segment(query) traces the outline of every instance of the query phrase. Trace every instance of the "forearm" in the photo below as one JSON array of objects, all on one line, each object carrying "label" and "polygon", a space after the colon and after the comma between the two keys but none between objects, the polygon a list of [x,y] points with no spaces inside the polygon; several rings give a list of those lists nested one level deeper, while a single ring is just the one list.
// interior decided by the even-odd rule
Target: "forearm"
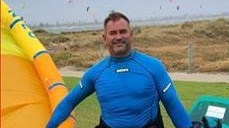
[{"label": "forearm", "polygon": [[59,103],[54,111],[52,116],[49,121],[46,128],[56,128],[69,116],[71,112],[77,104],[78,104],[89,95],[93,93],[94,91],[94,89],[89,86],[82,88],[78,85],[73,89],[72,89],[70,93]]},{"label": "forearm", "polygon": [[70,103],[68,99],[67,100],[67,96],[56,108],[54,111],[52,116],[49,122],[48,123],[47,128],[57,128],[63,121],[67,119],[67,118],[70,114],[71,112],[74,108],[74,104]]},{"label": "forearm", "polygon": [[163,94],[162,99],[162,101],[166,109],[166,110],[170,117],[173,123],[176,127],[177,128],[190,128],[192,126],[190,118],[187,113],[185,109],[179,99],[177,95],[176,94],[175,90],[172,86],[172,88],[170,88],[167,92]]}]

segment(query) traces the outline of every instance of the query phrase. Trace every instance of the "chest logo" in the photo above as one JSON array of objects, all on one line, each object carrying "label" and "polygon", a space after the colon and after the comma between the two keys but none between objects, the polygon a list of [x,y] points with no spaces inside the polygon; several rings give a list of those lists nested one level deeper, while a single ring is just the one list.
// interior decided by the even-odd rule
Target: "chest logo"
[{"label": "chest logo", "polygon": [[116,69],[116,73],[120,73],[129,72],[129,68],[123,68],[119,69]]}]

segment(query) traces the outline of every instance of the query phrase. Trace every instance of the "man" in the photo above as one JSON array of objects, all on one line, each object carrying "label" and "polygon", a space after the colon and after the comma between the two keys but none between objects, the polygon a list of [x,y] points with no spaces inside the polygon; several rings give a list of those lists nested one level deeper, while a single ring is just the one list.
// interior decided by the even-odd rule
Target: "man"
[{"label": "man", "polygon": [[139,52],[132,50],[131,45],[131,40],[133,36],[133,32],[130,26],[129,19],[121,13],[113,12],[105,19],[104,25],[105,31],[103,38],[105,45],[108,49],[110,55],[88,70],[86,72],[82,78],[80,84],[71,91],[56,108],[46,128],[55,128],[63,121],[64,121],[78,103],[94,92],[96,92],[98,100],[100,104],[101,112],[101,116],[99,128],[164,128],[160,116],[159,103],[161,100],[174,124],[178,128],[188,128],[192,125],[190,120],[176,93],[172,82],[167,72],[161,62],[155,58]]}]

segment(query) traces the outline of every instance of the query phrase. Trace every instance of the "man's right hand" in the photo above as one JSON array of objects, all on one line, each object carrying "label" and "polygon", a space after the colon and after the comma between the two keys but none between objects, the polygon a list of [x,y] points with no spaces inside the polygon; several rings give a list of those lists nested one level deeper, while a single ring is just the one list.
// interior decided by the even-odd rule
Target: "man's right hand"
[{"label": "man's right hand", "polygon": [[203,117],[201,122],[196,121],[192,122],[192,126],[193,124],[192,128],[222,128],[222,123],[220,119],[217,119],[216,126],[211,126],[210,127],[209,122],[207,118],[208,117],[203,116],[205,117]]}]

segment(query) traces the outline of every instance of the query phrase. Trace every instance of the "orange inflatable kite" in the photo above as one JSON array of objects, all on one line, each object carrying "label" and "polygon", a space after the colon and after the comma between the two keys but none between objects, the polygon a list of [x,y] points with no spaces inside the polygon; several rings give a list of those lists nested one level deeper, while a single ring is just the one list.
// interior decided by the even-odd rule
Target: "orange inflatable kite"
[{"label": "orange inflatable kite", "polygon": [[[47,51],[40,42],[26,25],[24,21],[11,10],[7,4],[3,1],[1,1],[1,128],[44,128],[56,106],[60,101],[68,92],[67,88],[64,86],[64,82],[61,76]],[[59,128],[73,128],[75,120],[71,115]]]}]

